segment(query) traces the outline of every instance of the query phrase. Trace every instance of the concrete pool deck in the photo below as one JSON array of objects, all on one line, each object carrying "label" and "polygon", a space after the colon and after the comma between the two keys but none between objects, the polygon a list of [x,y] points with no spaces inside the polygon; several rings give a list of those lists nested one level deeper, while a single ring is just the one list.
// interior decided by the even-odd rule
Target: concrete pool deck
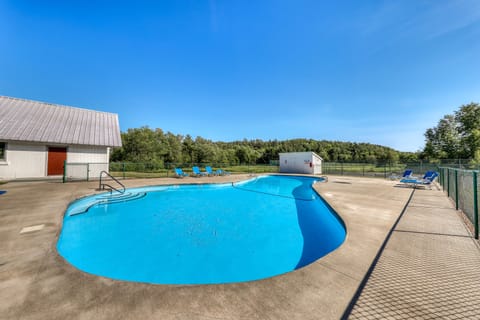
[{"label": "concrete pool deck", "polygon": [[[56,182],[11,182],[0,187],[8,192],[0,196],[0,319],[337,319],[350,317],[356,319],[415,318],[424,319],[450,317],[444,306],[462,311],[458,318],[479,318],[480,284],[480,251],[445,195],[439,190],[416,190],[398,187],[396,182],[378,179],[331,176],[328,183],[317,184],[316,189],[344,220],[348,232],[346,240],[339,249],[306,267],[280,276],[252,282],[218,285],[179,286],[147,284],[117,281],[84,273],[76,269],[61,258],[56,251],[56,242],[61,229],[63,214],[69,202],[79,197],[94,193],[99,182],[60,183]],[[135,180],[125,180],[127,186],[233,181],[245,179],[248,175],[236,176],[175,179],[171,178]]]}]

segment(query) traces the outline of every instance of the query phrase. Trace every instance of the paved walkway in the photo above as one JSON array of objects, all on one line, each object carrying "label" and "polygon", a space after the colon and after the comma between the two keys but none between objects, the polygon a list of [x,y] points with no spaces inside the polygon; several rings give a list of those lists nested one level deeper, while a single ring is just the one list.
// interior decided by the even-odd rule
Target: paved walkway
[{"label": "paved walkway", "polygon": [[480,252],[478,244],[468,232],[458,213],[453,209],[452,205],[442,192],[435,190],[427,190],[417,189],[414,193],[398,223],[394,228],[388,241],[365,285],[354,305],[352,312],[344,317],[351,319],[480,319]]}]

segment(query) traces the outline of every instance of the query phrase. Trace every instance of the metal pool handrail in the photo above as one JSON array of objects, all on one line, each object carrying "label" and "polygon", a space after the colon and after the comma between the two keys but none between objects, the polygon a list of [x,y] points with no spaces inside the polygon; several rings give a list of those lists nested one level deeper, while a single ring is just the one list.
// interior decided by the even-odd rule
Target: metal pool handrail
[{"label": "metal pool handrail", "polygon": [[[120,194],[124,194],[126,189],[124,185],[118,180],[107,172],[105,171],[101,171],[100,174],[99,184],[99,188],[100,190],[104,190],[106,186],[110,188],[110,194],[114,190],[120,193]],[[103,175],[104,174],[109,177],[116,182],[123,188],[119,189],[118,189],[106,183],[102,183],[102,179]]]}]

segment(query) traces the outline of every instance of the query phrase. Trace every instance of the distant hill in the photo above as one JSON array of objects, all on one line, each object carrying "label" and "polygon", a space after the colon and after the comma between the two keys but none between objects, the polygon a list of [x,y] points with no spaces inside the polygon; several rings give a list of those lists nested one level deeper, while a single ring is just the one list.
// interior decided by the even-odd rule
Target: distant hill
[{"label": "distant hill", "polygon": [[189,135],[175,134],[158,129],[153,130],[147,127],[129,129],[122,133],[123,147],[112,150],[111,161],[170,163],[208,163],[243,164],[267,164],[274,160],[278,160],[278,154],[282,152],[291,152],[312,151],[318,154],[327,161],[362,162],[372,163],[390,161],[413,161],[418,160],[418,153],[400,152],[388,147],[369,143],[346,142],[308,139],[273,140],[264,141],[259,139],[228,142],[214,141],[198,137],[194,139]]}]

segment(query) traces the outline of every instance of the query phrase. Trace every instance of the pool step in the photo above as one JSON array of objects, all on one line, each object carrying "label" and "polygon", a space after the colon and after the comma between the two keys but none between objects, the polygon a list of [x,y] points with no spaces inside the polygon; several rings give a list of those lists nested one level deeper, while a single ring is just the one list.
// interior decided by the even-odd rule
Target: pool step
[{"label": "pool step", "polygon": [[127,193],[119,194],[107,195],[103,195],[93,198],[91,202],[86,203],[70,211],[69,216],[71,216],[86,213],[91,207],[99,205],[106,205],[110,204],[121,203],[135,200],[140,199],[146,196],[146,192],[133,193],[135,192],[125,192]]},{"label": "pool step", "polygon": [[97,198],[102,202],[98,204],[110,204],[114,203],[125,202],[142,198],[146,196],[145,192],[136,193],[130,192],[129,192],[119,195],[114,195],[102,196]]}]

